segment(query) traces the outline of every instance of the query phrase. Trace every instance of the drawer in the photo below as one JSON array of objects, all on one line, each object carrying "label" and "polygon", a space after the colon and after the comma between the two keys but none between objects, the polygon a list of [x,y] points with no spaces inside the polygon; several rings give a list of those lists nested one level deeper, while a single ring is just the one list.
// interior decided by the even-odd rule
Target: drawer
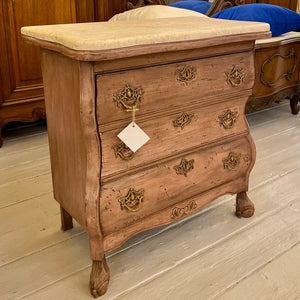
[{"label": "drawer", "polygon": [[150,114],[154,115],[159,111],[171,111],[175,108],[179,108],[187,105],[200,103],[206,97],[223,96],[227,93],[236,92],[252,88],[252,83],[254,79],[253,57],[242,53],[232,55],[220,56],[215,57],[150,67],[141,68],[130,70],[96,75],[97,81],[97,112],[98,124],[104,124],[120,120],[130,120],[131,116],[130,112],[126,112],[127,108],[137,104],[139,109],[136,116],[142,116]]},{"label": "drawer", "polygon": [[252,159],[255,154],[251,152],[251,146],[246,136],[239,139],[222,145],[191,152],[183,156],[179,156],[168,161],[136,173],[129,175],[108,183],[101,186],[100,207],[100,212],[101,228],[104,236],[108,235],[141,220],[146,217],[170,206],[192,197],[240,177],[245,177],[250,168]]},{"label": "drawer", "polygon": [[[243,96],[245,97],[235,100],[226,101],[222,103],[193,109],[182,110],[177,113],[170,113],[167,116],[138,123],[141,128],[148,134],[150,140],[137,151],[134,153],[125,146],[117,136],[121,129],[112,130],[107,132],[100,133],[102,148],[102,169],[101,178],[102,182],[109,180],[115,176],[119,176],[125,172],[132,172],[147,165],[168,157],[181,153],[189,149],[193,149],[215,141],[219,139],[225,139],[231,136],[242,133],[247,134],[248,130],[247,124],[243,114],[244,106],[247,100],[247,96]],[[124,123],[125,128],[129,123]]]}]

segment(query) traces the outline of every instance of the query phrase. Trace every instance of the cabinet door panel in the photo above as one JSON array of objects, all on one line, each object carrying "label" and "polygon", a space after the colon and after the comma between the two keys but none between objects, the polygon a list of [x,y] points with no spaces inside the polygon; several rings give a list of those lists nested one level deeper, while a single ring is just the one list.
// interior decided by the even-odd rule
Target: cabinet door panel
[{"label": "cabinet door panel", "polygon": [[[2,13],[0,27],[1,37],[1,44],[6,46],[0,48],[1,60],[8,60],[1,62],[2,75],[7,79],[3,87],[3,93],[4,101],[6,102],[43,96],[40,62],[39,48],[23,42],[20,32],[22,26],[51,24],[68,23],[73,23],[78,21],[77,14],[76,0],[2,0]],[[84,1],[80,1],[83,12],[88,16],[79,15],[84,21],[93,21],[93,6],[89,5],[93,1],[88,0]]]},{"label": "cabinet door panel", "polygon": [[[120,13],[126,10],[126,4],[129,0],[95,0],[95,20],[98,21],[106,21],[116,14]],[[135,4],[135,0],[131,2]]]}]

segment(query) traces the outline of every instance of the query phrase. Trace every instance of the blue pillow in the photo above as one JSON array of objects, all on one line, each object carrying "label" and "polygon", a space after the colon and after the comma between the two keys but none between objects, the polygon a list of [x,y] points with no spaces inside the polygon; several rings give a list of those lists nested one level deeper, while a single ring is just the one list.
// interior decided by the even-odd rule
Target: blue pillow
[{"label": "blue pillow", "polygon": [[192,10],[203,14],[206,14],[207,12],[210,8],[212,4],[212,3],[204,1],[196,0],[189,0],[185,1],[181,1],[173,3],[168,6],[170,6]]},{"label": "blue pillow", "polygon": [[277,36],[290,31],[296,30],[300,28],[300,15],[293,11],[279,6],[267,4],[247,4],[229,8],[217,13],[211,17],[215,18],[233,20],[262,22],[269,23],[272,36]]}]

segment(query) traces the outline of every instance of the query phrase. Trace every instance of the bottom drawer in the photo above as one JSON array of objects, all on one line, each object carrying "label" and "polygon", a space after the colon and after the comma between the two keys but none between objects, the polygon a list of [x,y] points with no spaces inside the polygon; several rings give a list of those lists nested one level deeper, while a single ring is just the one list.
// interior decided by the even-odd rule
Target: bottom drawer
[{"label": "bottom drawer", "polygon": [[251,145],[247,137],[241,137],[240,139],[213,147],[199,150],[167,161],[153,167],[134,174],[125,176],[116,180],[103,185],[101,188],[100,205],[100,217],[102,232],[106,236],[138,221],[148,216],[179,202],[216,187],[242,176],[247,176],[254,155],[252,151]]}]

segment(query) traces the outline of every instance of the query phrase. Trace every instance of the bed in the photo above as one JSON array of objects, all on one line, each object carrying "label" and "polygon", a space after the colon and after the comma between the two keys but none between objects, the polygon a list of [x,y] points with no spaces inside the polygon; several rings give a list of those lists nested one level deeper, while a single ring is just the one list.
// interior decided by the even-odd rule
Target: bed
[{"label": "bed", "polygon": [[[246,105],[246,112],[254,111],[266,108],[275,102],[279,102],[288,99],[290,102],[291,112],[297,115],[300,109],[299,104],[299,79],[300,47],[300,32],[291,31],[276,37],[262,40],[257,40],[255,46],[255,82],[252,95]],[[212,16],[219,12],[232,7],[241,5],[245,2],[242,0],[216,0],[212,2],[210,7],[206,13],[207,16]],[[135,6],[129,1],[126,8],[131,9],[151,4],[168,5],[176,1],[160,0],[135,1]]]}]

